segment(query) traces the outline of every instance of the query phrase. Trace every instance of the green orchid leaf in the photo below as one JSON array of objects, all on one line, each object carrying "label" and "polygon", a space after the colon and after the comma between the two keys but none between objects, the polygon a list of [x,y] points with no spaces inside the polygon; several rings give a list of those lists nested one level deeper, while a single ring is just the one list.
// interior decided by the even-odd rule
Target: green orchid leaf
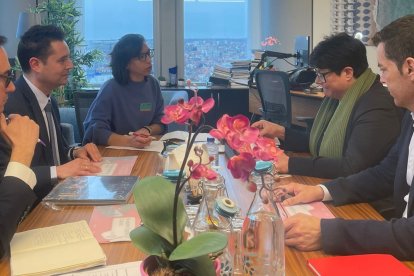
[{"label": "green orchid leaf", "polygon": [[207,256],[202,256],[195,258],[183,260],[180,260],[172,262],[172,266],[176,269],[184,269],[190,272],[194,275],[213,276],[217,275],[216,274],[214,265],[214,261],[213,261],[206,255]]},{"label": "green orchid leaf", "polygon": [[204,232],[191,239],[184,242],[175,248],[169,257],[170,262],[171,261],[195,258],[212,253],[220,251],[227,246],[227,238],[224,234],[217,232]]},{"label": "green orchid leaf", "polygon": [[141,225],[135,229],[130,232],[130,237],[132,242],[137,248],[143,252],[148,255],[154,255],[159,256],[164,258],[169,255],[172,250],[174,249],[172,244],[170,244],[164,239],[143,225]]},{"label": "green orchid leaf", "polygon": [[[174,245],[173,230],[173,206],[175,190],[175,185],[162,177],[158,176],[153,176],[144,178],[136,184],[133,192],[136,206],[142,222],[145,226],[165,239],[170,243]],[[181,243],[187,219],[187,215],[181,198],[179,198],[177,208],[177,223],[178,243]]]}]

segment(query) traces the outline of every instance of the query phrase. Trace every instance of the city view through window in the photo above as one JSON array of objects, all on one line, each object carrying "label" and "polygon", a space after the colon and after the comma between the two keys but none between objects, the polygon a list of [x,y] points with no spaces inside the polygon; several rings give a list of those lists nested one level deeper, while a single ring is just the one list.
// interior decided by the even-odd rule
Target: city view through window
[{"label": "city view through window", "polygon": [[[184,77],[200,83],[206,83],[213,70],[215,64],[221,64],[242,59],[250,59],[251,54],[248,48],[247,21],[247,0],[184,0]],[[92,68],[85,68],[88,80],[91,86],[99,86],[108,79],[112,77],[111,70],[109,66],[110,60],[109,54],[119,38],[128,33],[141,33],[146,39],[149,48],[154,48],[153,33],[153,3],[149,0],[122,0],[122,5],[113,5],[113,0],[99,0],[99,6],[96,0],[83,0],[84,12],[83,35],[85,39],[85,50],[98,49],[104,53],[104,58],[96,62]]]}]

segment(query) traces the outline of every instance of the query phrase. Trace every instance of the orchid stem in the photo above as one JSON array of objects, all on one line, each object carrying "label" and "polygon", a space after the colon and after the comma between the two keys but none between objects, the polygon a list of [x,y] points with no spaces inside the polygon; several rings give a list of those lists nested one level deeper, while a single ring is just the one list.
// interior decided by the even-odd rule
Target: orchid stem
[{"label": "orchid stem", "polygon": [[191,137],[192,131],[192,124],[190,124],[189,127],[189,142],[187,145],[185,153],[183,162],[182,162],[176,186],[174,198],[173,211],[173,228],[174,246],[175,248],[178,244],[178,240],[177,217],[177,212],[179,195],[182,188],[191,176],[190,174],[187,179],[186,179],[182,184],[181,181],[183,177],[184,169],[187,164],[188,158],[189,157],[192,146],[194,143],[197,136],[201,131],[213,129],[214,128],[208,125],[201,125],[194,133],[193,137]]}]

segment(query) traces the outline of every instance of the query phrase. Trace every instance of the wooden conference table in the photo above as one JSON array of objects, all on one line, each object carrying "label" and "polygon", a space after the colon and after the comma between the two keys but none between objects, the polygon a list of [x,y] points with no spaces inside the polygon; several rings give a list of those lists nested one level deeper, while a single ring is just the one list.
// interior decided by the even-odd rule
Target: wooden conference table
[{"label": "wooden conference table", "polygon": [[[68,206],[64,207],[60,210],[54,210],[41,204],[36,207],[20,225],[17,231],[21,231],[82,220],[89,221],[93,208],[90,206]],[[141,260],[146,257],[129,242],[116,242],[118,243],[101,244],[107,258],[108,265]],[[322,257],[328,256],[321,251],[303,252],[287,247],[285,253],[286,271],[286,275],[313,275],[311,271],[307,268],[306,263],[308,258]],[[329,208],[335,216],[347,219],[369,219],[382,220],[383,218],[368,204],[355,204],[338,207],[334,207],[328,203]],[[222,169],[221,173],[226,178],[226,186],[230,197],[235,200],[245,213],[249,207],[253,194],[247,191],[244,185],[237,180],[233,179],[230,173],[227,169]],[[137,160],[132,171],[132,175],[143,177],[155,174],[159,168],[160,160],[158,154],[151,152],[139,152]],[[102,156],[120,156],[137,155],[136,151],[118,150],[101,148]],[[298,176],[294,176],[290,178],[281,179],[284,182],[297,181],[302,183],[315,184],[319,183],[323,180],[315,178]],[[10,270],[9,259],[4,258],[0,263],[0,275],[10,275]],[[408,267],[414,271],[414,262],[403,262]],[[224,156],[220,156],[220,161],[223,165],[225,161]],[[133,198],[130,199],[132,204]]]}]

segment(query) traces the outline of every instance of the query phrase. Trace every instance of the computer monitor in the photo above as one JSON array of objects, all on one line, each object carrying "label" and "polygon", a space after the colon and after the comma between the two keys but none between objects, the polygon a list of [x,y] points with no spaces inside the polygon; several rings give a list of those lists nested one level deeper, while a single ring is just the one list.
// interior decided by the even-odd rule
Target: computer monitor
[{"label": "computer monitor", "polygon": [[297,36],[295,39],[295,46],[296,60],[295,64],[297,68],[306,67],[310,66],[309,65],[310,44],[310,36]]}]

